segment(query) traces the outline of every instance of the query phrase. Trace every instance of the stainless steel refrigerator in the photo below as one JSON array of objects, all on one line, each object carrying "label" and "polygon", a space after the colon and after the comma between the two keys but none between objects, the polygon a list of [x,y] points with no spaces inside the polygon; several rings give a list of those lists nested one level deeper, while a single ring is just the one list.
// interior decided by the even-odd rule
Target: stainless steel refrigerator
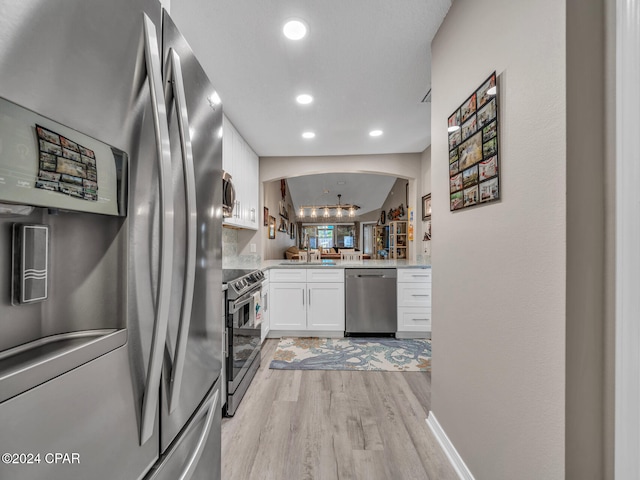
[{"label": "stainless steel refrigerator", "polygon": [[0,433],[0,479],[220,479],[220,406],[221,342],[222,107],[215,90],[173,22],[156,0],[0,0]]}]

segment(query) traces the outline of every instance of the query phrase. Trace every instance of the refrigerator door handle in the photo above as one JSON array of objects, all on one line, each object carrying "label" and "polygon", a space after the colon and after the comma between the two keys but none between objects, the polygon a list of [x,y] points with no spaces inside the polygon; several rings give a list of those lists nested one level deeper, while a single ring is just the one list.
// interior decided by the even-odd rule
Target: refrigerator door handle
[{"label": "refrigerator door handle", "polygon": [[169,133],[166,115],[166,108],[162,91],[161,62],[155,25],[147,15],[143,13],[144,50],[146,70],[150,93],[158,162],[160,203],[160,231],[159,278],[155,319],[149,360],[143,397],[140,428],[140,445],[144,444],[153,434],[160,391],[160,380],[165,341],[167,332],[172,273],[173,253],[173,191],[171,173],[171,158],[169,142]]},{"label": "refrigerator door handle", "polygon": [[211,403],[204,426],[195,449],[185,463],[185,467],[182,473],[178,478],[178,480],[190,480],[194,473],[204,449],[212,427],[214,422],[215,416],[218,409],[218,403],[221,390],[217,389],[211,400]]},{"label": "refrigerator door handle", "polygon": [[178,405],[184,369],[186,351],[193,301],[196,261],[197,233],[197,216],[194,168],[191,137],[189,129],[189,123],[180,57],[175,50],[170,48],[165,79],[165,101],[168,106],[175,101],[175,106],[180,140],[186,202],[186,262],[180,318],[177,337],[174,363],[171,370],[169,401],[168,407],[171,414]]}]

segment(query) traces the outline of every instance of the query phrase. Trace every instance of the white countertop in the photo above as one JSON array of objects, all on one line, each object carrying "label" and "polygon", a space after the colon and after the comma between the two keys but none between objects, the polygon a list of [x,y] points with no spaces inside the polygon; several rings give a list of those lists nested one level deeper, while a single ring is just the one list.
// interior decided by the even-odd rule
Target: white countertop
[{"label": "white countertop", "polygon": [[419,262],[411,260],[363,260],[359,262],[353,262],[338,260],[326,260],[322,262],[303,262],[292,260],[279,259],[277,260],[265,260],[259,263],[247,264],[225,264],[223,268],[234,268],[255,269],[268,270],[266,269],[307,268],[431,268],[430,261],[424,262]]}]

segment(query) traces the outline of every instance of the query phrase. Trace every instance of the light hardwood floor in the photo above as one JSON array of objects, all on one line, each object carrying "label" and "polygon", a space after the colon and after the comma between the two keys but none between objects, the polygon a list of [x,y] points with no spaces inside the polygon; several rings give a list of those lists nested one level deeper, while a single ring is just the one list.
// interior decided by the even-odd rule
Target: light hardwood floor
[{"label": "light hardwood floor", "polygon": [[269,365],[278,342],[274,338],[263,345],[261,366],[234,417],[222,420],[222,480],[256,480],[260,479],[291,480],[359,479],[366,480],[387,479],[454,480],[458,479],[425,422],[430,403],[430,373],[412,372],[305,371],[287,370],[269,370]]}]

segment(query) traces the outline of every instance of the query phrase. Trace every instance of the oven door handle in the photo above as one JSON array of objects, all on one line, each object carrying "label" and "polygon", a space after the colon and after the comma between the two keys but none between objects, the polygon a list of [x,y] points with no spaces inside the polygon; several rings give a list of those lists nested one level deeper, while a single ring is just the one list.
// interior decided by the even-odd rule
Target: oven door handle
[{"label": "oven door handle", "polygon": [[232,303],[232,307],[230,313],[232,314],[237,312],[240,308],[249,303],[253,300],[253,296],[257,290],[250,292],[250,294],[245,298],[244,296],[240,298]]},{"label": "oven door handle", "polygon": [[165,102],[168,107],[175,105],[181,151],[182,163],[184,175],[186,230],[186,260],[181,310],[173,365],[171,371],[168,408],[170,414],[175,410],[179,402],[179,397],[183,375],[193,302],[196,260],[197,234],[197,217],[195,183],[192,146],[184,85],[180,57],[172,47],[169,52],[165,75]]}]

